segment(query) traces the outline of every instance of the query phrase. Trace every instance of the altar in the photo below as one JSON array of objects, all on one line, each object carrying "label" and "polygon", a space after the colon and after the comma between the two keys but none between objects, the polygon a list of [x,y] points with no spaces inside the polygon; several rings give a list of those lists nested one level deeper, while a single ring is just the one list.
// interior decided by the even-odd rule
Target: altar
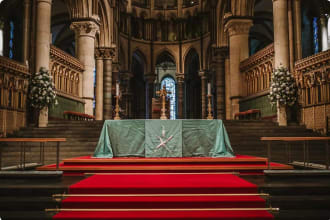
[{"label": "altar", "polygon": [[94,153],[93,157],[98,158],[129,157],[234,157],[234,153],[231,146],[230,141],[222,120],[105,120],[96,149]]}]

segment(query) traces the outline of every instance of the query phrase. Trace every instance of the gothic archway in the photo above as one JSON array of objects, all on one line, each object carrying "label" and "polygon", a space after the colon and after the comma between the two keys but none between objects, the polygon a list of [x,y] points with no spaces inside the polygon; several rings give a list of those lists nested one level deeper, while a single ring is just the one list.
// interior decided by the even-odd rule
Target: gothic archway
[{"label": "gothic archway", "polygon": [[133,77],[131,80],[131,87],[132,95],[131,100],[132,102],[130,118],[138,119],[142,119],[146,118],[146,84],[144,78],[144,71],[145,62],[143,54],[139,51],[135,51],[133,54],[132,58],[131,71],[133,75]]},{"label": "gothic archway", "polygon": [[200,68],[199,58],[198,54],[196,50],[192,48],[188,53],[185,59],[185,84],[184,105],[185,105],[184,112],[184,117],[188,119],[197,119],[202,117],[201,92],[201,81],[200,77],[198,73]]}]

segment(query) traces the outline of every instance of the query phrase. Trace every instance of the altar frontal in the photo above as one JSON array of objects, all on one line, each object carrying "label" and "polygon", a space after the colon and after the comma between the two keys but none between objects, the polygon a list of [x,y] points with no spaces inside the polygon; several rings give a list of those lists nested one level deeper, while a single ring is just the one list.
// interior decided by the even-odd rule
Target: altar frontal
[{"label": "altar frontal", "polygon": [[234,153],[231,146],[229,138],[223,123],[221,120],[116,120],[105,120],[100,137],[95,151],[93,156],[97,158],[130,157],[234,157]]}]

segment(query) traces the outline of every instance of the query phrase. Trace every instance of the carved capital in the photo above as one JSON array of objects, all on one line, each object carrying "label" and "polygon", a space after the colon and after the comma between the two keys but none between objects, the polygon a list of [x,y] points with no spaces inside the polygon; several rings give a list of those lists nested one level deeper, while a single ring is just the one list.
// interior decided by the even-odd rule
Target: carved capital
[{"label": "carved capital", "polygon": [[177,83],[179,84],[183,84],[184,82],[184,74],[176,74]]},{"label": "carved capital", "polygon": [[96,59],[112,59],[115,55],[115,48],[105,47],[101,47],[103,48],[97,48],[95,51],[95,55]]},{"label": "carved capital", "polygon": [[80,37],[81,36],[86,36],[90,37],[95,38],[96,33],[99,31],[99,25],[95,22],[91,20],[86,20],[88,21],[78,21],[72,22],[71,26],[70,24],[70,30],[71,28],[74,32],[75,31],[76,36]]},{"label": "carved capital", "polygon": [[229,33],[229,36],[241,35],[248,34],[251,27],[252,27],[253,23],[253,21],[249,19],[230,19],[225,25],[225,31]]}]

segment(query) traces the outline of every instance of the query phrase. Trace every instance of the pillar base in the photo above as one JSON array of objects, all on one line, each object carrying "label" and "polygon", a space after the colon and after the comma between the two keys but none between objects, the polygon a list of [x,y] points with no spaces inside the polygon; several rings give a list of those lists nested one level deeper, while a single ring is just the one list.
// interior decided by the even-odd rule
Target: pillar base
[{"label": "pillar base", "polygon": [[287,117],[286,106],[284,105],[277,105],[277,119],[279,126],[287,126]]},{"label": "pillar base", "polygon": [[44,107],[44,108],[40,110],[39,115],[38,123],[38,127],[47,127],[48,125],[48,107]]}]

